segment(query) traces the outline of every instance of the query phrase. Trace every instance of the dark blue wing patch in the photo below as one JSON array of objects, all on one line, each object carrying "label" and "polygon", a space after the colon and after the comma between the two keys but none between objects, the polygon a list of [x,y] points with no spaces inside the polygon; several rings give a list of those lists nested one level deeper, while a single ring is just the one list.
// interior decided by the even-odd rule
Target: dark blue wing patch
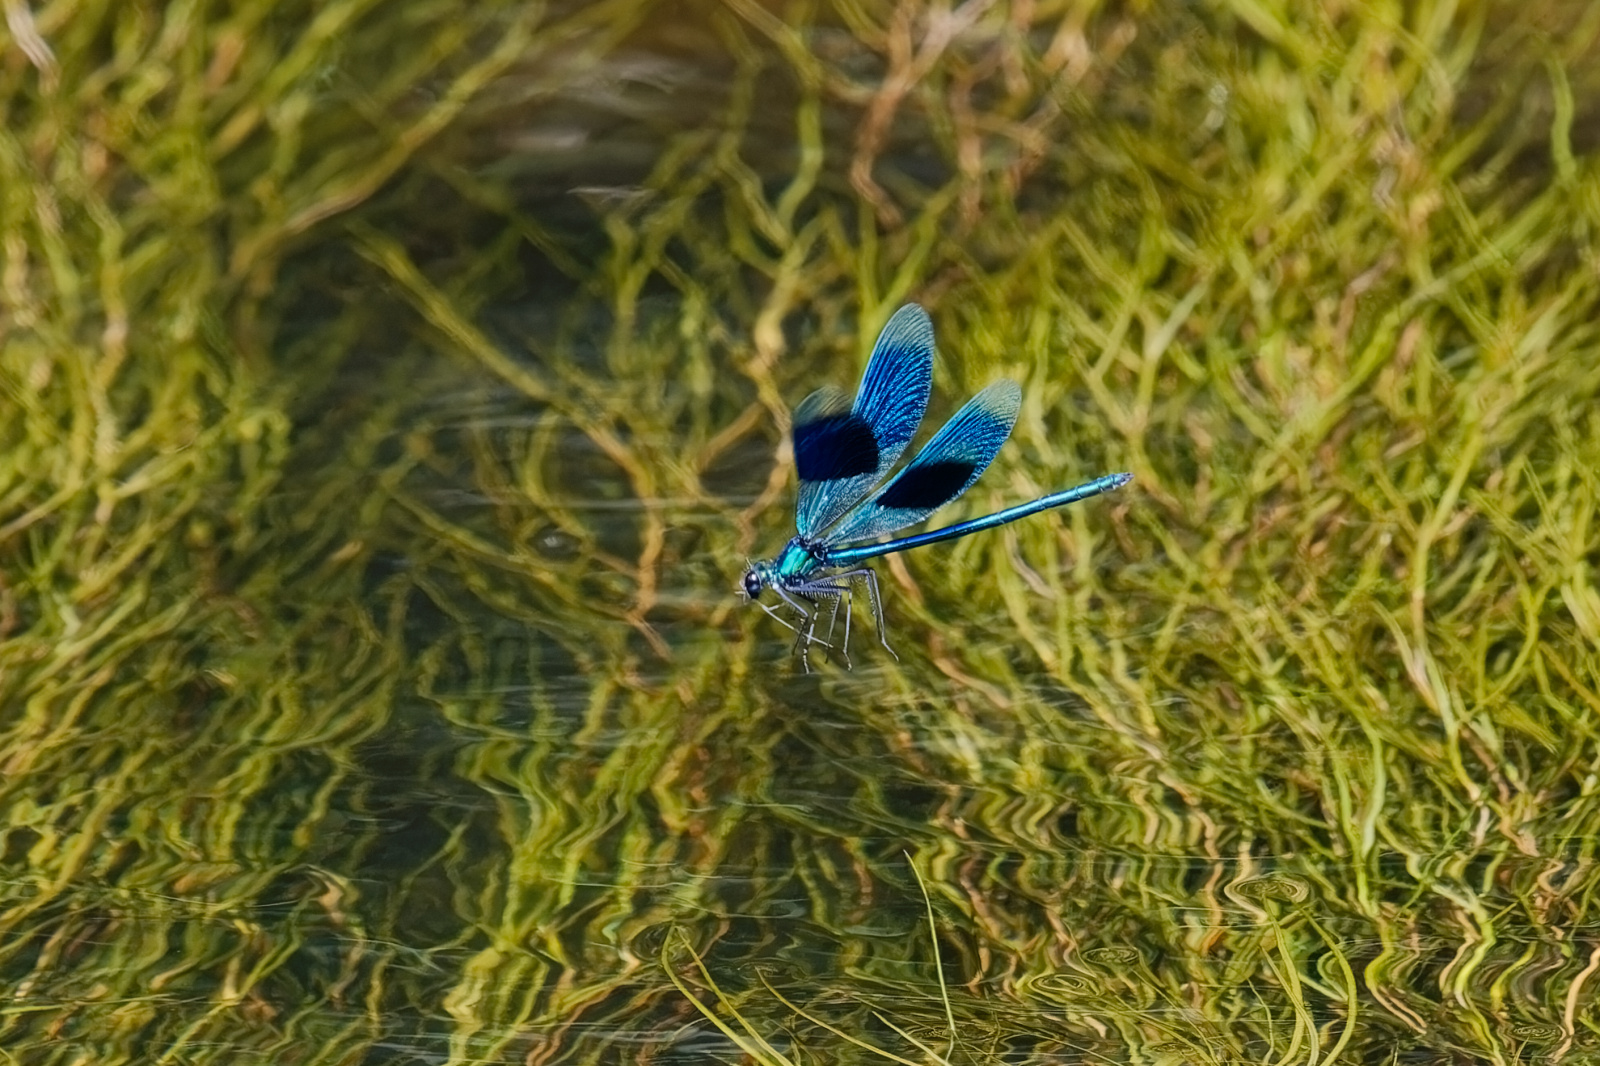
[{"label": "dark blue wing patch", "polygon": [[902,476],[896,478],[875,501],[879,507],[906,510],[933,510],[951,501],[961,494],[970,482],[976,464],[970,461],[944,460],[909,466]]},{"label": "dark blue wing patch", "polygon": [[825,537],[828,546],[872,539],[924,520],[935,510],[958,498],[980,477],[1008,437],[1020,410],[1021,390],[1014,382],[1001,380],[978,392],[921,450],[918,455],[873,497],[844,517]]},{"label": "dark blue wing patch", "polygon": [[880,461],[878,444],[871,426],[853,412],[826,416],[806,424],[795,424],[793,433],[796,468],[801,481],[815,482],[830,481],[876,472]]}]

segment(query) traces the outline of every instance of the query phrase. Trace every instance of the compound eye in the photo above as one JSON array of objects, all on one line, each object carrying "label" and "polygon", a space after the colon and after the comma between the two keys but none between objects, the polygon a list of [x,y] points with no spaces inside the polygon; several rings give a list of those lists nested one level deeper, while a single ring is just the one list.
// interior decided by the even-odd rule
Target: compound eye
[{"label": "compound eye", "polygon": [[759,597],[763,587],[762,583],[756,572],[752,570],[746,573],[743,579],[743,588],[746,595],[753,600]]}]

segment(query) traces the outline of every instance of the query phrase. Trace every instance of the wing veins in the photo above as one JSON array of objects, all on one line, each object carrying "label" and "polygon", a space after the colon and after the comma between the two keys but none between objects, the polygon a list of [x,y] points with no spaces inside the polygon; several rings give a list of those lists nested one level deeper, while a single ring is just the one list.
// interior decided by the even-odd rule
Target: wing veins
[{"label": "wing veins", "polygon": [[920,425],[930,394],[934,344],[931,320],[920,306],[909,303],[898,310],[879,334],[849,413],[842,412],[843,394],[833,389],[818,390],[796,409],[794,443],[800,484],[796,512],[797,531],[804,537],[815,537],[827,530],[886,477]]}]

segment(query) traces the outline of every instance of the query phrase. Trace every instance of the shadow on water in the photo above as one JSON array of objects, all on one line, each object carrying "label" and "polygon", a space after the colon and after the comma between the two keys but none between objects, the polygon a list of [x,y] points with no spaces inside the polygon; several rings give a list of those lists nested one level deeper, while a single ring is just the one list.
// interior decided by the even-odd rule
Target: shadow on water
[{"label": "shadow on water", "polygon": [[[1563,3],[1419,10],[1219,2],[1153,11],[1094,3],[835,4],[669,3],[370,5],[341,2],[112,15],[8,8],[0,369],[0,980],[0,1057],[21,1062],[653,1063],[1600,1062],[1597,923],[1600,370],[1595,251],[1596,16]],[[774,554],[793,531],[789,413],[816,385],[853,383],[878,327],[907,299],[928,306],[939,337],[930,423],[997,376],[1026,383],[1018,428],[961,518],[1125,468],[1136,481],[1116,496],[879,563],[895,660],[858,625],[851,660],[799,673],[784,629],[734,594],[746,559]]]}]

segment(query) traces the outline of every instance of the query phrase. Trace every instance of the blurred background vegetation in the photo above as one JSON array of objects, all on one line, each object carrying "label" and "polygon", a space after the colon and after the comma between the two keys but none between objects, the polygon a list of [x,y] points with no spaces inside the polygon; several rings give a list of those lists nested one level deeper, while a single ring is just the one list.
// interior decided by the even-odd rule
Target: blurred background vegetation
[{"label": "blurred background vegetation", "polygon": [[[843,1034],[915,1062],[1600,1062],[1600,602],[1595,511],[1600,454],[1600,4],[1563,2],[1125,4],[1080,0],[370,0],[125,3],[6,0],[0,62],[0,924],[0,1059],[27,1063],[887,1061]],[[773,553],[792,530],[788,409],[820,382],[852,383],[878,327],[908,298],[928,306],[940,336],[934,418],[1002,372],[1025,382],[1024,416],[967,514],[1125,468],[1137,481],[1115,496],[883,565],[898,662],[862,646],[854,670],[793,676],[784,631],[733,595],[746,556]]]}]

